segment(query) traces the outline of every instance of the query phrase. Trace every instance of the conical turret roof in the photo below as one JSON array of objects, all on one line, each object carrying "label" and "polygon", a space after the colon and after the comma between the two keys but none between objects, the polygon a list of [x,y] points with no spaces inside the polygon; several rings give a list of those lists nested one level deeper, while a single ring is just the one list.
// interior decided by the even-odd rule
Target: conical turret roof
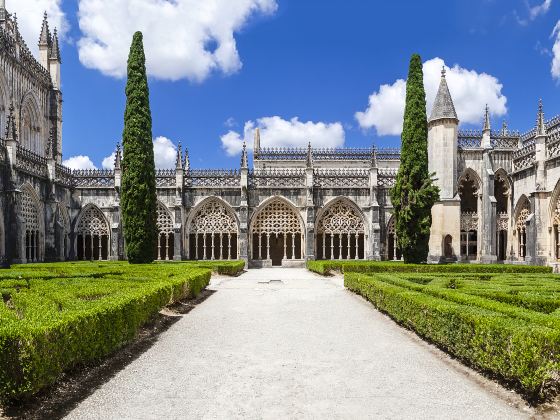
[{"label": "conical turret roof", "polygon": [[430,122],[441,119],[453,119],[458,120],[458,119],[453,102],[446,80],[445,73],[445,69],[442,69],[441,81],[439,87],[434,103],[429,121]]}]

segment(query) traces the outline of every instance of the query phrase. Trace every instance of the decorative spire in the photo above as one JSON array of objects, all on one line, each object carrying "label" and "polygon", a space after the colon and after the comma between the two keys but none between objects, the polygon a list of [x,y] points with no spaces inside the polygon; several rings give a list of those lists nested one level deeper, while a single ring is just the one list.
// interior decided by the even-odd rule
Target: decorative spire
[{"label": "decorative spire", "polygon": [[244,169],[248,168],[248,159],[246,143],[244,140],[243,145],[241,159],[241,168]]},{"label": "decorative spire", "polygon": [[435,121],[441,119],[452,119],[458,121],[458,119],[453,102],[446,80],[446,71],[444,66],[441,72],[441,78],[439,87],[434,103],[430,117],[429,122]]},{"label": "decorative spire", "polygon": [[53,34],[52,42],[51,46],[50,55],[50,59],[57,60],[55,61],[61,62],[61,57],[58,38],[57,30],[55,27]]},{"label": "decorative spire", "polygon": [[313,165],[313,160],[312,153],[311,142],[309,142],[308,145],[306,161],[306,164],[307,168],[311,168]]},{"label": "decorative spire", "polygon": [[502,127],[501,132],[502,136],[506,136],[509,135],[509,130],[507,122],[504,120],[502,123]]},{"label": "decorative spire", "polygon": [[117,142],[115,156],[114,165],[114,169],[116,170],[120,170],[121,168],[121,158],[122,160],[121,147],[120,142]]},{"label": "decorative spire", "polygon": [[51,42],[51,36],[48,24],[48,16],[46,11],[45,10],[39,41],[39,46],[50,46]]},{"label": "decorative spire", "polygon": [[255,129],[254,138],[254,152],[257,153],[259,152],[261,148],[260,141],[260,130],[258,127]]},{"label": "decorative spire", "polygon": [[7,121],[5,135],[5,139],[8,140],[12,140],[17,141],[17,133],[15,121],[14,110],[13,101],[10,105],[9,109],[9,113],[7,117]]},{"label": "decorative spire", "polygon": [[45,156],[48,158],[54,158],[54,147],[53,149],[54,141],[54,134],[55,130],[53,125],[52,124],[49,130],[49,135],[45,148]]},{"label": "decorative spire", "polygon": [[377,166],[377,154],[376,147],[374,146],[372,146],[371,167],[373,168],[376,168]]},{"label": "decorative spire", "polygon": [[180,141],[179,141],[176,154],[176,170],[180,170],[183,169],[183,162],[182,155],[183,157],[182,150],[182,145]]},{"label": "decorative spire", "polygon": [[13,19],[14,35],[16,39],[16,41],[19,41],[19,36],[20,38],[19,32],[17,15],[15,12],[13,15]]},{"label": "decorative spire", "polygon": [[190,162],[188,150],[189,149],[185,148],[185,155],[184,159],[183,166],[186,172],[190,170]]},{"label": "decorative spire", "polygon": [[537,118],[536,135],[537,136],[546,136],[546,124],[545,124],[543,108],[542,99],[539,99],[539,106]]},{"label": "decorative spire", "polygon": [[490,121],[489,108],[487,104],[486,103],[485,111],[484,122],[483,131],[490,131],[491,129]]}]

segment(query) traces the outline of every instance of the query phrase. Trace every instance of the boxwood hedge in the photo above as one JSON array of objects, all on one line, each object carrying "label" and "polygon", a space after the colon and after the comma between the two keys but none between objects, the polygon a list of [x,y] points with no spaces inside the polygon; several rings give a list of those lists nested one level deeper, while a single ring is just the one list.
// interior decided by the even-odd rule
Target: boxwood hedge
[{"label": "boxwood hedge", "polygon": [[0,401],[11,401],[24,399],[56,381],[63,371],[98,360],[115,351],[134,338],[142,325],[156,315],[161,308],[180,299],[197,296],[209,281],[212,269],[222,273],[235,274],[243,269],[243,262],[205,263],[203,267],[188,263],[133,265],[118,262],[112,263],[81,262],[77,263],[39,264],[16,266],[11,270],[0,271],[0,325]]},{"label": "boxwood hedge", "polygon": [[[550,314],[529,310],[518,302],[513,304],[489,298],[490,294],[485,297],[471,294],[475,287],[469,288],[461,275],[437,277],[432,281],[422,282],[403,274],[373,274],[345,273],[345,287],[364,297],[401,324],[411,329],[467,363],[517,385],[526,396],[532,399],[541,399],[557,392],[560,385],[560,325],[557,312]],[[509,282],[504,279],[491,279],[489,283],[496,282],[495,289],[505,289]],[[544,299],[549,299],[559,290],[557,286],[555,291],[544,295]]]},{"label": "boxwood hedge", "polygon": [[406,264],[402,262],[349,261],[325,260],[307,261],[307,268],[312,271],[325,275],[333,271],[366,273],[389,272],[442,273],[552,273],[552,268],[545,266],[534,266],[507,264]]}]

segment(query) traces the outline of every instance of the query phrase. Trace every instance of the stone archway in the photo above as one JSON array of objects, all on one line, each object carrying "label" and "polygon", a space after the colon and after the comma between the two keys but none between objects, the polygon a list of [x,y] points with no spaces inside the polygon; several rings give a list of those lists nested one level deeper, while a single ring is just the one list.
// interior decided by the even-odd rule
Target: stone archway
[{"label": "stone archway", "polygon": [[80,214],[75,230],[76,238],[76,256],[78,260],[109,260],[109,240],[110,234],[109,225],[102,211],[94,205],[90,204],[85,207]]},{"label": "stone archway", "polygon": [[35,262],[42,261],[43,257],[44,226],[43,213],[43,208],[36,192],[31,185],[25,184],[21,189],[21,193],[18,202],[18,213],[22,219],[23,225],[21,243],[23,247],[20,251],[20,258],[27,262]]},{"label": "stone archway", "polygon": [[281,266],[285,262],[292,260],[304,260],[304,230],[302,221],[294,208],[286,201],[280,198],[275,197],[264,205],[256,214],[251,225],[252,259],[263,265]]},{"label": "stone archway", "polygon": [[362,216],[354,205],[344,199],[338,199],[326,207],[320,216],[317,228],[317,259],[365,259],[365,224]]}]

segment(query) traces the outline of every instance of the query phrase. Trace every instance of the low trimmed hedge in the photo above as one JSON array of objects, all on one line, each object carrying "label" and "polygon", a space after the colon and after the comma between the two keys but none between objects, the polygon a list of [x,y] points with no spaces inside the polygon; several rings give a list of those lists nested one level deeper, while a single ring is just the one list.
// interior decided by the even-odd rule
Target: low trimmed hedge
[{"label": "low trimmed hedge", "polygon": [[311,271],[324,275],[328,274],[332,271],[367,273],[395,272],[424,273],[552,273],[552,267],[505,264],[406,264],[402,262],[351,261],[323,260],[307,261],[307,268]]},{"label": "low trimmed hedge", "polygon": [[110,264],[83,263],[74,265],[53,264],[13,268],[19,273],[15,279],[8,271],[3,272],[0,282],[0,340],[0,400],[23,400],[56,381],[62,372],[77,366],[99,360],[118,349],[135,337],[141,327],[158,313],[162,307],[184,298],[197,296],[209,282],[211,273],[208,269],[179,264],[135,266],[115,263],[112,269]]},{"label": "low trimmed hedge", "polygon": [[[544,325],[543,314],[534,314],[542,323],[533,322],[531,311],[514,307],[508,312],[505,303],[485,301],[480,297],[457,294],[453,296],[453,289],[437,291],[435,287],[424,286],[411,281],[397,279],[398,275],[368,275],[357,273],[345,273],[345,286],[350,290],[361,295],[401,324],[411,329],[471,365],[517,384],[528,397],[538,399],[557,392],[560,384],[560,329]],[[529,314],[523,318],[520,314]]]},{"label": "low trimmed hedge", "polygon": [[245,262],[240,260],[234,261],[197,261],[181,262],[177,264],[184,264],[186,265],[209,269],[218,274],[231,276],[235,276],[243,272],[245,268]]}]

